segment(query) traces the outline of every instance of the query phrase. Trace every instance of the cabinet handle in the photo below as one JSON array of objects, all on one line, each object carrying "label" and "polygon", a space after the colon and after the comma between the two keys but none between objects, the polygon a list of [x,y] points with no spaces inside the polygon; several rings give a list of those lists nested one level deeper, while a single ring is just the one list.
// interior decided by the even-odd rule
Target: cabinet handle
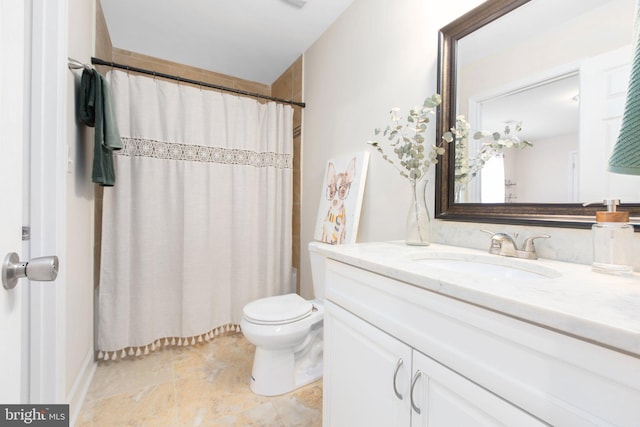
[{"label": "cabinet handle", "polygon": [[400,369],[403,364],[403,359],[399,358],[396,364],[395,370],[393,378],[393,388],[394,392],[398,399],[402,400],[403,398],[402,394],[399,393],[396,386],[396,382],[398,373]]},{"label": "cabinet handle", "polygon": [[410,391],[410,397],[411,405],[413,409],[417,414],[421,414],[421,410],[420,408],[416,406],[414,398],[414,389],[418,380],[422,374],[421,370],[417,370],[412,380]]}]

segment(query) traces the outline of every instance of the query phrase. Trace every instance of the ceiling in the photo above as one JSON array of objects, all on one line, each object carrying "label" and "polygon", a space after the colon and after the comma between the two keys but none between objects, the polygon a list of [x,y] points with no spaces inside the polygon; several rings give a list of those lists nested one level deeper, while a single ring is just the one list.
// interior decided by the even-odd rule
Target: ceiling
[{"label": "ceiling", "polygon": [[306,51],[335,20],[346,10],[353,0],[100,0],[113,46],[119,48],[236,77],[270,85],[302,54]]},{"label": "ceiling", "polygon": [[502,131],[507,124],[521,123],[524,129],[517,136],[534,143],[538,141],[558,136],[575,135],[576,141],[579,130],[579,75],[575,73],[564,76],[552,78],[545,81],[515,90],[510,93],[487,100],[481,102],[482,129],[493,131]]},{"label": "ceiling", "polygon": [[[507,93],[495,95],[481,102],[482,119],[481,128],[489,130],[501,130],[509,123],[519,122],[523,124],[523,130],[518,136],[533,142],[555,136],[578,135],[579,129],[579,76],[563,71],[564,77],[544,75],[545,79],[534,83],[528,80],[525,86]],[[531,40],[531,36],[552,32],[585,14],[593,14],[594,10],[611,2],[611,0],[538,0],[529,2],[509,13],[507,17],[500,18],[464,37],[459,43],[458,66],[463,67],[491,56],[501,51],[507,51],[517,45]]]}]

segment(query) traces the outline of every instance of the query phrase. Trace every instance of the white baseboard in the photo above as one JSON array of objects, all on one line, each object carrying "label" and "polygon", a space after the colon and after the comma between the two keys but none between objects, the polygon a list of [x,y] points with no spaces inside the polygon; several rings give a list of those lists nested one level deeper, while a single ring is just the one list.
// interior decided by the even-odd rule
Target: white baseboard
[{"label": "white baseboard", "polygon": [[70,426],[73,427],[81,410],[87,393],[98,364],[94,360],[94,352],[91,347],[87,353],[81,369],[66,399],[70,406]]}]

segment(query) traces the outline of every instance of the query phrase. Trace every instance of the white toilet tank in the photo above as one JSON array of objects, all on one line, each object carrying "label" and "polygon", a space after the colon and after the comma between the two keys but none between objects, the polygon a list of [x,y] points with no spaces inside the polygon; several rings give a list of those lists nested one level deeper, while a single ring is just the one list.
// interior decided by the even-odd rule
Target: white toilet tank
[{"label": "white toilet tank", "polygon": [[325,280],[325,257],[318,252],[318,247],[324,243],[319,242],[310,242],[308,246],[313,284],[314,298],[324,302]]}]

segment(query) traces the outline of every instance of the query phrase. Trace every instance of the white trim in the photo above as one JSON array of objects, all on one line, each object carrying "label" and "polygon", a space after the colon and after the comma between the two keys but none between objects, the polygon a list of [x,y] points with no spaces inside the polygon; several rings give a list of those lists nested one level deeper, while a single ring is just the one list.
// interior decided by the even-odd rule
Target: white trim
[{"label": "white trim", "polygon": [[[482,129],[483,115],[483,104],[487,102],[523,92],[565,78],[575,75],[579,75],[580,67],[580,62],[573,61],[545,71],[537,74],[513,81],[487,91],[469,97],[467,105],[468,107],[468,116],[471,126],[477,130]],[[474,180],[467,184],[467,198],[463,201],[472,201],[482,199],[482,175],[478,174]],[[470,150],[479,150],[480,142],[470,139],[468,145]]]},{"label": "white trim", "polygon": [[31,160],[30,195],[31,257],[57,254],[61,261],[61,270],[55,283],[31,282],[31,305],[30,370],[29,403],[64,403],[66,387],[65,344],[65,295],[66,275],[65,270],[66,256],[66,101],[67,15],[67,0],[31,0],[31,97],[25,101],[30,105]]},{"label": "white trim", "polygon": [[471,113],[479,109],[478,105],[491,100],[500,98],[515,94],[565,78],[569,76],[579,74],[580,68],[580,62],[573,61],[530,76],[510,82],[496,88],[469,97],[468,104],[469,110],[469,117],[477,117],[478,113]]},{"label": "white trim", "polygon": [[74,426],[80,413],[85,398],[98,365],[94,360],[94,353],[93,348],[88,350],[80,371],[74,383],[69,392],[67,399],[70,405],[70,425]]},{"label": "white trim", "polygon": [[[20,233],[18,228],[22,222],[22,200],[24,120],[23,98],[26,81],[24,77],[24,49],[26,41],[24,37],[24,3],[18,0],[2,0],[0,4],[0,62],[0,192],[4,200],[0,216],[0,258],[4,259],[8,252],[18,252],[22,260]],[[24,303],[25,287],[21,279],[16,288],[9,290],[0,287],[0,374],[0,401],[4,404],[16,404],[23,403],[26,389],[24,379],[28,377],[27,364],[23,362],[24,346],[29,319],[25,319]]]}]

